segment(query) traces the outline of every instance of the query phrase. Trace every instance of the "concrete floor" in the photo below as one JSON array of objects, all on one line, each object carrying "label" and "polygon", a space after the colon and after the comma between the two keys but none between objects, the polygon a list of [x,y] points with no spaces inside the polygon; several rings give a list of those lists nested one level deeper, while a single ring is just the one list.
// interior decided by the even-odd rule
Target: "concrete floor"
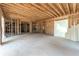
[{"label": "concrete floor", "polygon": [[25,35],[20,35],[19,37],[19,35],[5,39],[8,40],[2,44],[4,45],[0,46],[0,56],[78,56],[79,54],[79,42],[73,42],[73,41],[61,38],[51,36],[42,34],[23,34]]}]

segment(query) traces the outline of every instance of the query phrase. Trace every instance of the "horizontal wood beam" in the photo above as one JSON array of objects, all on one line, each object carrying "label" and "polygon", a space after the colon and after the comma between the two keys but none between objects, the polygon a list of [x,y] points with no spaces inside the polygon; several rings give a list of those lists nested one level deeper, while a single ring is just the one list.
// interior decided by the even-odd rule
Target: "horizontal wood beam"
[{"label": "horizontal wood beam", "polygon": [[79,14],[79,13],[73,13],[75,14],[70,14],[58,17],[54,18],[51,17],[49,18],[38,20],[35,22],[40,21],[44,21],[49,19],[53,19],[51,20],[54,21],[62,20],[74,15],[74,16]]}]

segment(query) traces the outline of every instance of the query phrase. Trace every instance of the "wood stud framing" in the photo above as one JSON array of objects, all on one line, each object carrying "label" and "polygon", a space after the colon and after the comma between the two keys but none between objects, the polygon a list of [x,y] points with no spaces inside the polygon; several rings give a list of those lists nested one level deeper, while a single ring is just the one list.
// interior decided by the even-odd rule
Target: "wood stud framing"
[{"label": "wood stud framing", "polygon": [[[73,16],[79,14],[79,6],[78,8],[79,4],[77,3],[64,3],[66,4],[62,3],[22,3],[16,4],[12,3],[8,3],[6,4],[2,3],[1,2],[0,7],[2,10],[4,14],[5,23],[6,22],[8,22],[6,26],[9,27],[5,30],[11,35],[14,35],[12,34],[17,35],[22,34],[22,22],[26,24],[29,24],[29,32],[32,33],[33,29],[32,27],[33,23],[34,22],[36,26],[40,28],[40,32],[43,32],[44,34],[45,30],[45,24],[46,24],[45,20],[51,19],[52,20],[48,23],[51,23],[53,20],[53,22],[58,20],[62,18],[64,19],[65,17],[69,19],[68,22],[69,20],[69,27],[71,27],[72,26],[74,21],[73,18],[73,17],[76,18],[78,17],[75,17]],[[78,19],[74,22],[78,23],[77,22]],[[37,29],[37,32],[39,32],[39,29]],[[27,26],[26,28],[24,28],[26,31]],[[45,22],[41,22],[42,20]],[[41,23],[40,25],[39,20]],[[1,27],[1,23],[0,25]],[[25,23],[26,22],[28,23]]]}]

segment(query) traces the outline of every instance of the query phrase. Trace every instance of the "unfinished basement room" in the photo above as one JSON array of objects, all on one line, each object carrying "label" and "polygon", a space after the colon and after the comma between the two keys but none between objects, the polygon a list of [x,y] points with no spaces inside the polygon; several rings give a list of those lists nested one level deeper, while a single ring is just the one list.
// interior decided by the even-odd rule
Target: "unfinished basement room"
[{"label": "unfinished basement room", "polygon": [[0,56],[79,56],[79,3],[0,3]]}]

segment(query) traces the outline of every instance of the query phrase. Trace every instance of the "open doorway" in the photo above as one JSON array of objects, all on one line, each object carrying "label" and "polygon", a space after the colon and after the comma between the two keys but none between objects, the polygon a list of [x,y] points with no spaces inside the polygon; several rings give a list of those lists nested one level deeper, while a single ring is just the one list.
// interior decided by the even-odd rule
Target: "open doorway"
[{"label": "open doorway", "polygon": [[27,23],[26,22],[22,22],[21,25],[21,33],[26,33],[27,32],[26,28],[27,30]]},{"label": "open doorway", "polygon": [[67,31],[68,27],[68,20],[66,19],[62,20],[56,21],[54,23],[54,36],[60,37],[64,37],[65,39],[65,35]]},{"label": "open doorway", "polygon": [[29,32],[29,24],[27,24],[27,32]]}]

